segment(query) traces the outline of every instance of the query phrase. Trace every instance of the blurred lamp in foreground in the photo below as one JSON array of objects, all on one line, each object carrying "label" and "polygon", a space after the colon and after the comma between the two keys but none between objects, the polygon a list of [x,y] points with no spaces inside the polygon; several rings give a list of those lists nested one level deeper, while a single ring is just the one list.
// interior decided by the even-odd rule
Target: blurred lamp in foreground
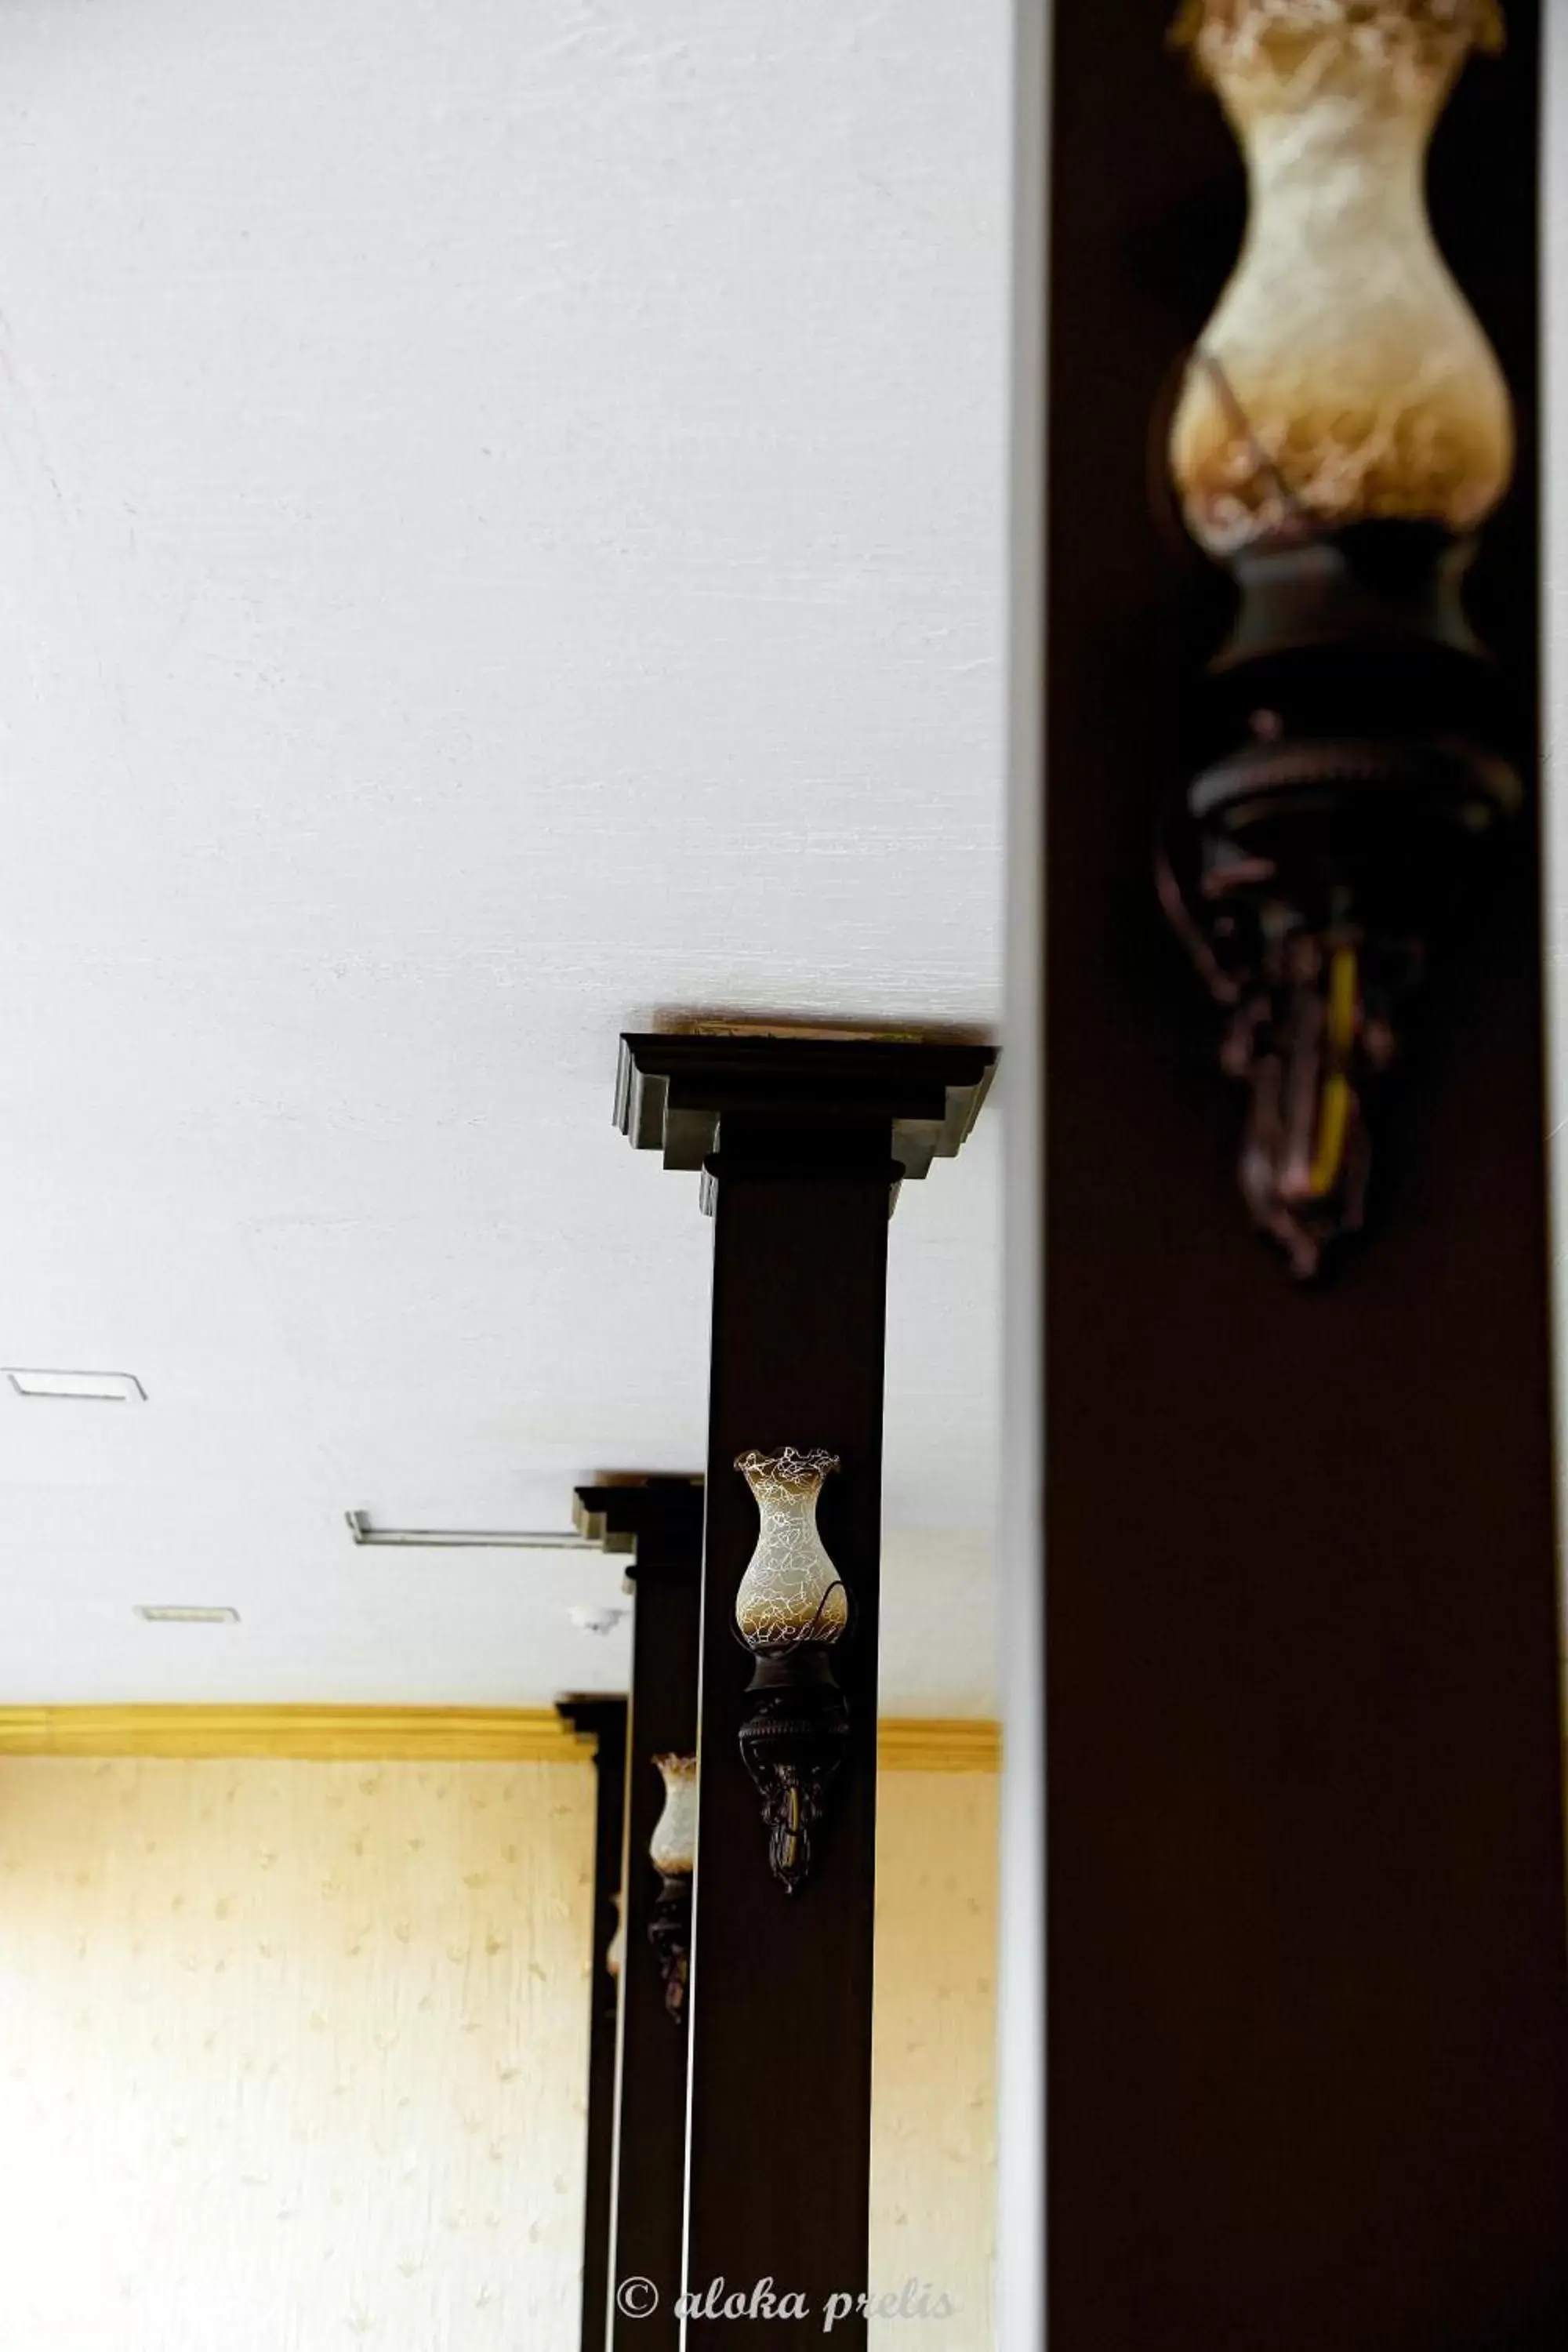
[{"label": "blurred lamp in foreground", "polygon": [[625,1897],[623,1889],[612,1898],[616,1917],[616,1926],[605,1952],[605,1964],[608,1974],[616,1980],[620,1978],[625,1961],[626,1945]]},{"label": "blurred lamp in foreground", "polygon": [[1170,439],[1171,469],[1191,534],[1237,580],[1238,619],[1205,683],[1193,779],[1162,863],[1165,904],[1230,1019],[1224,1061],[1252,1090],[1241,1182],[1255,1216],[1309,1276],[1330,1243],[1361,1225],[1367,1169],[1364,1095],[1394,1052],[1401,1000],[1419,975],[1429,941],[1472,877],[1477,846],[1521,802],[1491,666],[1466,622],[1458,593],[1476,532],[1509,486],[1512,459],[1511,403],[1496,358],[1436,248],[1424,205],[1426,149],[1468,51],[1500,47],[1503,28],[1494,0],[1191,0],[1176,27],[1246,151],[1251,211],[1240,261],[1188,363]]},{"label": "blurred lamp in foreground", "polygon": [[812,1832],[822,1818],[827,1790],[842,1765],[848,1737],[847,1705],[831,1670],[832,1650],[849,1630],[849,1597],[817,1534],[816,1512],[824,1479],[840,1465],[832,1454],[786,1447],[775,1453],[746,1452],[735,1461],[758,1506],[759,1541],[738,1590],[734,1617],[738,1636],[757,1661],[748,1691],[756,1698],[740,1734],[742,1757],[763,1799],[773,1872],[792,1895],[805,1883],[812,1864]]},{"label": "blurred lamp in foreground", "polygon": [[665,1803],[649,1842],[649,1858],[659,1875],[660,1888],[648,1926],[648,1937],[658,1959],[668,2013],[678,2024],[685,2021],[689,1958],[692,1887],[696,1851],[697,1801],[697,1757],[661,1753],[651,1759],[665,1781]]}]

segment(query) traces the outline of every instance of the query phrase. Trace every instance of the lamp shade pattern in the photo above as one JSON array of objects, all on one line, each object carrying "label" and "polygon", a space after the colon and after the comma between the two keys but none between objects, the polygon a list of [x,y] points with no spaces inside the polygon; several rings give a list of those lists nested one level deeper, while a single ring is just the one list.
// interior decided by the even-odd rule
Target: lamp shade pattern
[{"label": "lamp shade pattern", "polygon": [[735,1623],[744,1644],[761,1655],[784,1654],[805,1644],[824,1647],[836,1643],[847,1631],[849,1617],[847,1592],[825,1549],[816,1528],[816,1510],[825,1477],[839,1467],[838,1457],[824,1451],[784,1448],[773,1454],[752,1450],[738,1456],[735,1466],[745,1477],[758,1507],[760,1528],[757,1545],[741,1582],[735,1606]]},{"label": "lamp shade pattern", "polygon": [[649,1840],[649,1859],[662,1876],[690,1875],[695,1866],[697,1820],[697,1759],[695,1755],[660,1754],[651,1759],[663,1779],[666,1792],[664,1807]]},{"label": "lamp shade pattern", "polygon": [[1506,489],[1513,460],[1509,391],[1489,344],[1438,251],[1426,215],[1423,175],[1430,134],[1469,50],[1500,45],[1503,25],[1495,0],[1191,0],[1174,31],[1218,96],[1246,155],[1249,191],[1248,227],[1240,258],[1189,363],[1172,429],[1169,457],[1190,530],[1212,556],[1297,541],[1362,521],[1397,520],[1434,523],[1459,535],[1476,529]]}]

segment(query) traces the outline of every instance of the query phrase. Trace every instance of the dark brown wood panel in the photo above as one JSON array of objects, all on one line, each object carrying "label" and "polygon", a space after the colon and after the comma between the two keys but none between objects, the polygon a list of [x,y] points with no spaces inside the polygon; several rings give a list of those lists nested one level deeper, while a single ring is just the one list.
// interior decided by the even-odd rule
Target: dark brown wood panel
[{"label": "dark brown wood panel", "polygon": [[[703,1509],[700,1480],[653,1477],[577,1491],[578,1523],[605,1537],[610,1549],[634,1544],[626,1568],[635,1593],[632,1683],[626,1728],[626,1931],[616,2060],[609,2252],[609,2343],[620,2352],[675,2352],[679,2346],[685,2177],[688,2046],[686,2031],[668,2015],[657,1956],[647,1936],[659,1881],[648,1859],[648,1844],[665,1801],[663,1781],[651,1759],[658,1753],[692,1753],[697,1738],[698,1647]],[[617,2308],[615,2289],[627,2282],[627,2304]],[[641,2284],[647,2282],[658,2297],[650,2309]]]},{"label": "dark brown wood panel", "polygon": [[[834,2343],[864,2352],[868,2230],[880,1501],[888,1234],[897,1182],[958,1151],[977,1114],[996,1057],[991,1046],[944,1039],[835,1039],[758,1032],[624,1036],[616,1093],[617,1121],[637,1148],[659,1151],[667,1168],[703,1172],[703,1195],[715,1212],[710,1416],[700,1655],[698,1864],[690,1996],[684,2290],[697,2300],[682,2339],[691,2352],[734,2344],[742,2329],[778,2352],[822,2342],[831,2308]],[[792,1895],[773,1875],[760,1798],[739,1752],[752,1660],[735,1638],[733,1603],[758,1536],[757,1511],[735,1457],[787,1445],[837,1454],[818,1510],[824,1544],[853,1597],[854,1633],[832,1656],[849,1709],[849,1738],[807,1882]],[[722,2307],[737,2292],[749,2305],[743,2320]],[[753,2291],[772,2293],[779,2310],[751,2305]]]},{"label": "dark brown wood panel", "polygon": [[602,2352],[606,2341],[611,2170],[614,2119],[617,1989],[605,1963],[616,1920],[614,1898],[620,1883],[626,1783],[626,1702],[623,1698],[592,1696],[558,1701],[558,1712],[580,1732],[595,1739],[595,1800],[593,1921],[589,1988],[590,2032],[586,2125],[581,2352]]},{"label": "dark brown wood panel", "polygon": [[[1050,180],[1045,1004],[1049,2256],[1051,2352],[1425,2352],[1568,2344],[1568,1979],[1564,1966],[1536,824],[1521,826],[1487,908],[1417,1006],[1408,1062],[1381,1116],[1370,1235],[1321,1294],[1299,1293],[1246,1221],[1232,1176],[1241,1107],[1215,1072],[1213,1020],[1152,905],[1150,855],[1187,678],[1215,645],[1226,599],[1159,510],[1150,436],[1177,359],[1211,309],[1243,217],[1239,165],[1215,106],[1166,49],[1160,0],[1060,0],[1056,14]],[[1511,5],[1507,58],[1471,67],[1434,161],[1435,207],[1448,246],[1510,373],[1522,426],[1519,487],[1488,537],[1471,608],[1507,665],[1529,740],[1536,690],[1536,11]]]},{"label": "dark brown wood panel", "polygon": [[[712,1376],[702,1640],[699,1868],[693,1976],[687,2282],[700,2293],[718,2276],[747,2288],[771,2274],[778,2293],[803,2293],[812,2317],[756,2324],[758,2338],[784,2348],[821,2342],[828,2296],[867,2288],[875,1832],[878,1607],[889,1138],[886,1127],[868,1144],[868,1173],[853,1178],[724,1174],[716,1206]],[[826,1445],[844,1465],[825,1486],[818,1519],[825,1545],[855,1598],[855,1638],[834,1662],[850,1706],[850,1751],[835,1789],[812,1880],[793,1897],[772,1876],[758,1797],[737,1749],[751,1662],[732,1634],[733,1599],[758,1536],[755,1507],[733,1461],[743,1449]],[[691,2352],[734,2342],[734,2323],[689,2321]],[[864,2347],[864,2320],[845,2320],[832,2340]],[[744,1147],[727,1131],[722,1160],[733,1165]]]}]

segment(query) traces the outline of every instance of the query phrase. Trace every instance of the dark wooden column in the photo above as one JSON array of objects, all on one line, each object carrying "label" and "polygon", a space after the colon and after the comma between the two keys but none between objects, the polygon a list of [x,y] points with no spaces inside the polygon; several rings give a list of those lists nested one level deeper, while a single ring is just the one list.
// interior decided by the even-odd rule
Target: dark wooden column
[{"label": "dark wooden column", "polygon": [[[707,1166],[715,1231],[710,1412],[701,1630],[699,1860],[691,2000],[685,2287],[701,2298],[722,2277],[730,2294],[771,2279],[775,2296],[801,2295],[809,2317],[689,2316],[684,2342],[694,2352],[751,2337],[777,2350],[821,2342],[829,2297],[865,2292],[868,2255],[879,1567],[886,1267],[891,1176],[923,1174],[934,1151],[954,1151],[973,1118],[994,1057],[987,1047],[691,1036],[625,1039],[619,1102],[624,1130],[675,1168]],[[858,1623],[835,1665],[850,1706],[850,1752],[834,1788],[811,1881],[792,1897],[772,1875],[758,1796],[738,1752],[751,1663],[731,1630],[735,1593],[758,1538],[757,1512],[733,1461],[743,1449],[826,1447],[843,1463],[824,1491],[818,1524],[828,1552],[852,1593]],[[864,2320],[842,2315],[831,2340],[864,2347]]]},{"label": "dark wooden column", "polygon": [[[1215,108],[1165,49],[1162,0],[1058,0],[1051,78],[1047,234],[1049,344],[1044,772],[1044,940],[1035,961],[1044,1112],[1044,1545],[1048,1799],[1048,2296],[1051,2352],[1515,2352],[1568,2344],[1568,2021],[1558,1723],[1537,833],[1525,823],[1471,934],[1447,950],[1417,1009],[1401,1083],[1382,1107],[1370,1231],[1321,1292],[1297,1292],[1240,1210],[1232,1172],[1241,1108],[1215,1073],[1213,1020],[1152,903],[1149,856],[1186,680],[1214,648],[1224,616],[1197,563],[1153,513],[1150,436],[1173,365],[1209,312],[1242,222],[1238,163]],[[1434,210],[1444,244],[1501,355],[1519,404],[1522,468],[1509,504],[1485,533],[1470,609],[1513,684],[1527,740],[1536,689],[1536,6],[1510,0],[1508,53],[1469,68],[1434,151]],[[1015,2308],[1008,2352],[1044,2342],[1043,2314]]]},{"label": "dark wooden column", "polygon": [[581,1736],[594,1739],[596,1790],[590,1993],[591,2013],[587,2103],[581,2352],[602,2352],[605,2343],[615,2063],[618,1992],[605,1962],[617,1923],[615,1898],[621,1884],[626,1768],[626,1700],[588,1695],[559,1700],[556,1712]]},{"label": "dark wooden column", "polygon": [[[575,1498],[577,1527],[613,1551],[627,1551],[627,1574],[635,1591],[632,1684],[627,1719],[625,1953],[621,1973],[610,2217],[608,2342],[619,2351],[674,2352],[680,2340],[676,2306],[680,2286],[686,2138],[687,2040],[685,2026],[671,2019],[649,1930],[658,1883],[647,1852],[663,1805],[664,1784],[651,1759],[660,1753],[691,1754],[696,1749],[699,1605],[702,1535],[702,1482],[691,1478],[647,1477],[578,1488]],[[616,2308],[615,2292],[626,2281],[626,2308]],[[658,2298],[649,2309],[642,2283],[649,2284]]]}]

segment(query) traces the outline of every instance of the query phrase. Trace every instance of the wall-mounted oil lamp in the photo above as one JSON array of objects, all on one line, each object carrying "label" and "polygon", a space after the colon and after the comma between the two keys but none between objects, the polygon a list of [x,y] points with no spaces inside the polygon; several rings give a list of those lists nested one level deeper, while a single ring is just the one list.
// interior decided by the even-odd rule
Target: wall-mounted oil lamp
[{"label": "wall-mounted oil lamp", "polygon": [[693,1878],[696,1856],[697,1807],[697,1759],[694,1755],[661,1754],[651,1759],[665,1781],[665,1804],[649,1841],[648,1853],[661,1883],[647,1931],[659,1965],[667,2011],[677,2024],[685,2023],[689,1960]]},{"label": "wall-mounted oil lamp", "polygon": [[842,1765],[850,1730],[846,1699],[832,1672],[832,1651],[850,1629],[849,1594],[823,1547],[815,1518],[823,1480],[840,1465],[832,1454],[786,1447],[776,1453],[746,1452],[735,1461],[756,1501],[760,1520],[759,1540],[736,1595],[735,1622],[738,1636],[757,1660],[748,1692],[756,1697],[740,1735],[742,1758],[762,1796],[773,1873],[792,1895],[805,1882],[812,1864],[812,1832],[822,1818],[828,1790]]},{"label": "wall-mounted oil lamp", "polygon": [[1234,633],[1207,674],[1197,715],[1197,768],[1162,861],[1164,903],[1229,1017],[1223,1064],[1251,1088],[1240,1181],[1256,1221],[1283,1245],[1298,1276],[1315,1275],[1326,1245],[1361,1225],[1367,1174],[1366,1094],[1394,1054],[1403,1005],[1444,919],[1473,878],[1478,845],[1521,803],[1489,659],[1466,623],[1459,590],[1476,531],[1509,485],[1512,458],[1510,398],[1491,350],[1437,251],[1425,211],[1424,163],[1432,130],[1469,50],[1501,39],[1495,0],[1190,0],[1176,31],[1217,93],[1247,157],[1251,210],[1241,258],[1188,364],[1170,440],[1170,462],[1190,532],[1235,577],[1241,599]]}]

